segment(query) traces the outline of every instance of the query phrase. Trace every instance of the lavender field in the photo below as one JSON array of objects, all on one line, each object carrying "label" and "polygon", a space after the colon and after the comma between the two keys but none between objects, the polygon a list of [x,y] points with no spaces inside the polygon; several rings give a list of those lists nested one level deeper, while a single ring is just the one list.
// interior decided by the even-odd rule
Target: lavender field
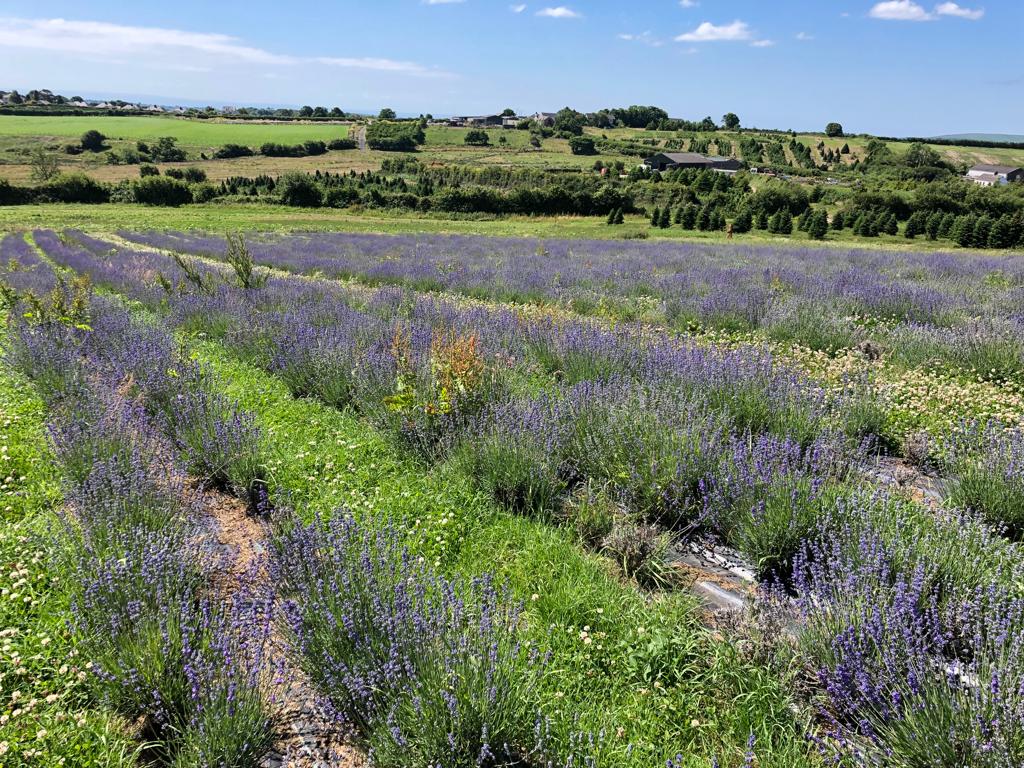
[{"label": "lavender field", "polygon": [[[165,765],[579,766],[1019,766],[1024,758],[1024,258],[937,253],[341,234],[243,235],[38,230],[0,239],[0,300],[5,308],[4,389],[28,416],[5,424],[5,520],[31,531],[47,568],[60,575],[50,602],[0,609],[1,654],[26,670],[0,682],[23,697],[74,710],[96,738]],[[56,646],[82,659],[80,676],[57,694],[48,662],[27,662],[40,626],[62,627]],[[40,739],[44,752],[59,711],[11,706],[0,727],[0,746]],[[25,592],[19,565],[3,595]],[[13,567],[26,533],[2,550]],[[143,723],[137,739],[118,720]]]}]

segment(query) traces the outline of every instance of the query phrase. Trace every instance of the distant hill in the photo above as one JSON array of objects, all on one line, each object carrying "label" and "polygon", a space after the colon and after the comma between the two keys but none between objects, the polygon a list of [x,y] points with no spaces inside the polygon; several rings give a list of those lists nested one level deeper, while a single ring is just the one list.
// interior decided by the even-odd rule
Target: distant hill
[{"label": "distant hill", "polygon": [[938,136],[933,138],[944,140],[963,141],[980,141],[1006,143],[1024,143],[1024,135],[1015,134],[966,133]]}]

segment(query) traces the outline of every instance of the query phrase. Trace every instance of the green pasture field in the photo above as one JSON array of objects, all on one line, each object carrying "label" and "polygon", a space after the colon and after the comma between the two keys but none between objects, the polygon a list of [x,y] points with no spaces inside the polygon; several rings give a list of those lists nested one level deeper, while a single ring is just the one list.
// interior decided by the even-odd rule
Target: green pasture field
[{"label": "green pasture field", "polygon": [[[854,236],[850,230],[829,233],[825,241],[811,240],[806,233],[796,231],[788,238],[756,231],[737,235],[729,241],[725,232],[704,232],[684,230],[678,227],[654,230],[645,217],[630,215],[622,226],[608,226],[602,217],[549,216],[543,217],[484,217],[446,218],[397,212],[342,209],[306,209],[264,204],[213,203],[175,208],[146,207],[134,204],[61,204],[0,206],[0,230],[39,228],[76,228],[98,233],[127,229],[144,230],[178,230],[197,229],[211,232],[256,231],[342,231],[387,234],[455,234],[509,237],[585,239],[623,239],[640,236],[649,241],[706,242],[787,246],[909,250],[955,250],[949,241],[907,240],[900,235],[867,239]],[[986,249],[977,253],[991,256],[999,252]]]},{"label": "green pasture field", "polygon": [[5,116],[0,116],[0,140],[12,137],[43,137],[76,139],[86,131],[96,129],[112,140],[151,141],[163,136],[174,136],[182,146],[201,146],[214,147],[229,143],[257,146],[265,142],[298,143],[307,140],[326,140],[348,136],[348,124],[316,122],[271,122],[263,123],[246,121],[206,120],[152,116]]},{"label": "green pasture field", "polygon": [[[83,117],[17,116],[0,116],[0,177],[17,184],[31,183],[31,153],[41,146],[57,157],[64,171],[83,171],[102,181],[113,182],[138,177],[138,165],[109,165],[107,152],[70,155],[63,151],[64,145],[76,143],[85,131],[96,129],[106,136],[112,151],[134,148],[137,141],[152,142],[161,137],[173,136],[188,155],[187,165],[201,165],[214,180],[236,175],[278,174],[293,170],[327,169],[327,156],[308,158],[245,158],[203,161],[200,156],[228,143],[241,144],[255,148],[266,142],[294,144],[309,140],[328,140],[348,137],[350,125],[336,123],[261,123],[148,116],[87,116]],[[329,170],[367,170],[364,157],[363,164],[346,164]],[[331,159],[358,154],[354,152],[331,152]],[[380,167],[377,159],[372,167]],[[167,167],[180,164],[160,164]]]}]

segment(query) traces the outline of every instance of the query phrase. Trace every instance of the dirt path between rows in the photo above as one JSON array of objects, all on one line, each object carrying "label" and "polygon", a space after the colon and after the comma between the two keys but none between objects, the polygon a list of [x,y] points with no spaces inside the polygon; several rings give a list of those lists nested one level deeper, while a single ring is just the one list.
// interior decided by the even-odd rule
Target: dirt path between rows
[{"label": "dirt path between rows", "polygon": [[[315,692],[308,678],[292,661],[287,650],[287,643],[279,627],[274,625],[268,657],[271,670],[283,670],[283,690],[274,692],[278,706],[273,716],[279,733],[272,750],[261,762],[261,768],[363,768],[366,764],[365,756],[355,745],[351,729],[325,714],[318,704]],[[230,595],[244,579],[254,577],[264,586],[269,579],[268,563],[271,532],[268,523],[253,517],[242,500],[220,493],[205,491],[201,494],[201,518],[220,554],[225,555],[226,566],[211,574],[211,587]]]}]

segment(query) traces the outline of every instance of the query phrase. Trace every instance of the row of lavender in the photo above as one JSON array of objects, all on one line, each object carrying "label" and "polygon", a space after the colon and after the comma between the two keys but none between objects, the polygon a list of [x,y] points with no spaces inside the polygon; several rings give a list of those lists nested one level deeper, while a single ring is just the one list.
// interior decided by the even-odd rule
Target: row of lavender
[{"label": "row of lavender", "polygon": [[[994,379],[1024,374],[1024,336],[1021,325],[1024,294],[1024,259],[1012,257],[965,257],[961,255],[748,246],[715,247],[690,244],[653,244],[606,241],[538,241],[450,236],[381,236],[340,233],[256,237],[251,246],[257,262],[305,274],[352,277],[371,284],[401,285],[420,290],[437,290],[518,303],[557,303],[582,313],[661,323],[684,329],[764,330],[771,338],[825,350],[850,348],[870,339],[903,364],[918,365],[937,359]],[[192,233],[121,233],[123,237],[158,248],[219,258],[226,248],[224,238]]]},{"label": "row of lavender", "polygon": [[[0,244],[6,262],[1,276],[13,303],[4,351],[8,361],[30,377],[48,406],[51,444],[63,478],[64,501],[58,561],[52,565],[67,574],[70,587],[71,625],[77,647],[94,672],[96,693],[111,707],[131,718],[144,718],[144,735],[155,758],[178,765],[253,765],[272,740],[268,698],[261,681],[269,614],[266,596],[243,590],[223,600],[208,594],[200,564],[211,559],[196,525],[195,498],[189,488],[185,469],[206,466],[208,479],[225,468],[216,456],[208,463],[204,453],[210,436],[225,433],[232,416],[181,362],[167,336],[140,328],[116,302],[92,297],[84,279],[64,283],[19,236]],[[252,434],[230,438],[236,445]],[[173,425],[165,416],[177,411]],[[181,369],[181,379],[168,373]]]},{"label": "row of lavender", "polygon": [[[273,595],[252,576],[225,598],[209,591],[206,571],[226,568],[203,544],[186,487],[186,474],[247,496],[257,511],[268,511],[267,489],[260,477],[259,436],[250,417],[219,396],[198,366],[183,356],[168,331],[136,318],[116,300],[92,295],[81,278],[69,287],[16,234],[0,243],[0,250],[13,264],[0,275],[15,303],[6,355],[34,380],[51,408],[53,444],[67,479],[67,559],[73,575],[75,636],[97,674],[97,688],[112,707],[130,716],[145,715],[157,758],[171,765],[256,766],[273,739],[271,696],[280,690],[281,668],[265,654],[272,621],[278,615],[296,661],[316,683],[336,717],[355,726],[378,766],[511,763],[550,766],[594,757],[587,742],[562,743],[549,737],[549,727],[536,717],[531,687],[546,666],[533,648],[518,641],[519,611],[486,579],[470,582],[440,578],[411,558],[394,530],[366,531],[340,511],[329,521],[304,525],[279,510],[280,535],[270,567],[280,594]],[[58,238],[39,233],[38,241],[50,254],[71,252]]]},{"label": "row of lavender", "polygon": [[[503,500],[526,508],[584,477],[609,484],[633,508],[658,516],[698,507],[701,520],[741,512],[743,534],[756,539],[776,530],[786,538],[766,545],[779,567],[788,565],[798,599],[777,598],[800,615],[801,654],[818,681],[822,716],[832,727],[822,749],[909,765],[926,763],[937,755],[979,766],[1014,766],[1024,759],[1024,643],[1019,550],[967,515],[932,515],[916,505],[864,492],[843,492],[832,480],[847,467],[851,444],[837,435],[834,406],[822,394],[761,364],[680,347],[615,342],[616,334],[578,325],[575,335],[541,334],[510,312],[508,326],[500,325],[501,313],[459,309],[444,303],[381,290],[361,311],[350,306],[353,296],[329,282],[270,278],[259,288],[234,287],[219,267],[193,262],[186,264],[190,289],[165,298],[175,323],[220,334],[236,351],[280,374],[298,394],[314,395],[339,406],[353,404],[431,456],[455,455],[470,463]],[[141,298],[160,296],[152,287],[157,273],[172,274],[171,265],[157,254],[124,251],[90,241],[90,249],[53,249],[54,255]],[[538,360],[558,359],[554,371],[579,381],[554,384]],[[495,370],[505,360],[508,377]]]},{"label": "row of lavender", "polygon": [[[886,413],[865,379],[849,378],[837,391],[825,392],[757,347],[724,353],[625,324],[610,329],[586,320],[531,319],[509,308],[460,308],[457,303],[387,287],[364,292],[327,280],[274,280],[249,303],[213,293],[219,271],[208,264],[180,261],[209,274],[195,277],[192,294],[176,301],[179,322],[224,316],[218,303],[234,301],[227,313],[247,319],[228,340],[252,359],[280,374],[297,394],[314,394],[335,406],[355,404],[431,456],[449,449],[453,438],[468,431],[480,438],[462,445],[475,474],[502,500],[540,512],[550,511],[581,478],[610,482],[640,512],[678,526],[709,522],[769,569],[789,558],[812,518],[817,493],[780,496],[800,499],[799,508],[778,512],[776,525],[763,525],[764,513],[747,514],[750,487],[764,488],[777,467],[814,463],[813,474],[842,477],[851,460],[847,438],[891,441],[893,414]],[[996,425],[970,425],[935,451],[958,481],[950,490],[955,505],[975,510],[1015,537],[1024,529],[1024,440]],[[165,296],[154,277],[168,263],[159,254],[121,250],[146,276],[143,300],[159,303]],[[98,255],[111,245],[76,235]],[[465,388],[456,415],[448,392]],[[774,435],[751,448],[745,433]],[[106,279],[123,282],[129,278],[109,268]],[[541,374],[561,382],[553,394]],[[735,469],[760,464],[761,474]],[[595,382],[604,389],[596,398],[590,390]],[[705,481],[716,472],[728,482]],[[823,444],[799,458],[813,441]],[[591,425],[592,433],[581,432],[580,423]],[[651,468],[638,474],[637,463]]]},{"label": "row of lavender", "polygon": [[[238,353],[281,376],[296,395],[313,395],[336,407],[353,406],[430,460],[456,458],[496,498],[519,511],[542,516],[559,513],[580,487],[596,488],[638,517],[679,527],[709,529],[744,549],[766,575],[777,569],[784,577],[802,539],[811,533],[826,492],[848,475],[882,419],[871,390],[854,380],[840,392],[828,392],[759,351],[729,352],[646,334],[641,328],[605,329],[591,322],[532,321],[509,309],[462,308],[454,303],[386,288],[364,296],[330,282],[276,277],[251,290],[226,283],[219,265],[180,261],[185,274],[169,305],[175,324],[219,335]],[[109,244],[76,235],[87,248],[57,247],[46,233],[38,238],[59,260],[152,305],[167,299],[155,276],[176,266],[158,253],[121,250],[108,258]]]}]

